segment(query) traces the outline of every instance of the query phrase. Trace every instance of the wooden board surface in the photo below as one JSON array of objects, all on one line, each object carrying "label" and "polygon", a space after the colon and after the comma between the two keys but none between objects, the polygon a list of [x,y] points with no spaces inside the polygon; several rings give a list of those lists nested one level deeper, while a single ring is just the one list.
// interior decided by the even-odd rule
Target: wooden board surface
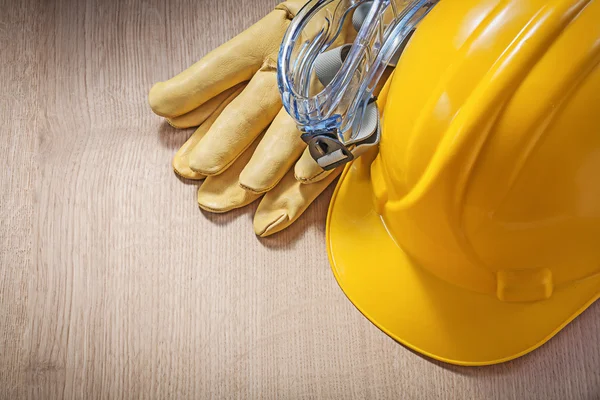
[{"label": "wooden board surface", "polygon": [[541,349],[516,361],[487,368],[461,368],[427,360],[396,343],[368,322],[345,298],[330,272],[325,250],[324,221],[331,190],[327,191],[289,231],[261,241],[252,233],[253,206],[221,216],[200,212],[195,202],[196,185],[176,179],[170,167],[171,156],[191,132],[173,130],[150,112],[145,99],[152,83],[169,78],[270,11],[275,0],[226,0],[20,1],[2,0],[0,10],[0,115],[1,121],[0,220],[0,399],[266,398],[493,399],[600,399],[600,302],[594,305]]}]

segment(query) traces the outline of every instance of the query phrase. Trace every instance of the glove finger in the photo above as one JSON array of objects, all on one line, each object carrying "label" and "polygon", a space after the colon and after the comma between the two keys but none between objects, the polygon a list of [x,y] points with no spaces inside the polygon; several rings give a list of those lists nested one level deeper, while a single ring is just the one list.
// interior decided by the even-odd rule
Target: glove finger
[{"label": "glove finger", "polygon": [[149,104],[153,111],[160,116],[171,118],[185,114],[195,109],[217,95],[239,83],[250,80],[270,54],[276,53],[288,24],[288,12],[283,9],[276,9],[248,29],[208,54],[189,68],[167,81],[156,83],[149,93]]},{"label": "glove finger", "polygon": [[301,134],[298,130],[295,122],[289,115],[283,107],[266,132],[264,137],[260,142],[252,157],[240,175],[240,185],[247,190],[259,193],[265,192],[273,188],[284,176],[292,167],[294,162],[299,158],[306,145],[301,138]]},{"label": "glove finger", "polygon": [[229,98],[231,94],[235,92],[239,93],[238,89],[245,87],[245,83],[241,83],[219,94],[197,108],[187,113],[177,117],[167,119],[168,123],[175,128],[180,129],[185,129],[198,126],[205,122],[225,100]]},{"label": "glove finger", "polygon": [[261,195],[244,190],[239,184],[239,174],[251,157],[258,144],[258,140],[248,148],[241,155],[226,171],[217,176],[209,176],[201,186],[198,191],[198,203],[201,208],[207,211],[217,213],[221,213],[245,206],[258,199]]},{"label": "glove finger", "polygon": [[276,72],[269,66],[265,66],[251,80],[241,94],[230,103],[216,120],[210,129],[190,154],[189,159],[191,168],[196,171],[207,176],[220,174],[232,164],[236,159],[271,123],[281,108],[281,98],[277,86]]},{"label": "glove finger", "polygon": [[254,217],[254,228],[255,232],[258,236],[265,237],[280,231],[292,224],[327,187],[343,170],[343,168],[338,168],[329,173],[327,177],[316,183],[312,184],[303,184],[296,180],[292,171],[288,173],[274,189],[268,192],[260,203]]},{"label": "glove finger", "polygon": [[317,182],[326,178],[330,175],[331,171],[327,171],[321,168],[311,155],[307,147],[297,162],[294,168],[295,176],[298,181],[304,184],[311,184]]},{"label": "glove finger", "polygon": [[228,94],[230,95],[222,101],[208,118],[208,119],[201,124],[191,136],[177,152],[173,158],[172,165],[175,172],[180,176],[184,178],[197,180],[204,179],[205,175],[199,173],[191,169],[189,165],[189,154],[196,146],[209,130],[212,125],[227,105],[235,99],[243,89],[243,87],[239,87],[234,91]]}]

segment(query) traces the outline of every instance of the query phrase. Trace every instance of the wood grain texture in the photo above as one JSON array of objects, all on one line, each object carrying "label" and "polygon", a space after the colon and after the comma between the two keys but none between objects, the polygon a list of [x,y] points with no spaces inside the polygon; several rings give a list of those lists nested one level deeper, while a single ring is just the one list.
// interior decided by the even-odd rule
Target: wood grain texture
[{"label": "wood grain texture", "polygon": [[170,167],[170,159],[191,131],[175,131],[150,112],[145,100],[152,83],[170,77],[268,12],[277,0],[224,0],[22,1],[0,0],[0,106],[1,130],[0,155],[5,165],[0,171],[0,399],[272,398],[289,399],[600,399],[600,303],[594,305],[546,345],[526,357],[491,368],[459,368],[428,360],[395,343],[360,315],[340,291],[330,271],[324,244],[324,221],[331,190],[321,197],[291,229],[262,241],[253,235],[251,220],[255,206],[218,216],[200,212],[195,202],[196,186],[176,179]]}]

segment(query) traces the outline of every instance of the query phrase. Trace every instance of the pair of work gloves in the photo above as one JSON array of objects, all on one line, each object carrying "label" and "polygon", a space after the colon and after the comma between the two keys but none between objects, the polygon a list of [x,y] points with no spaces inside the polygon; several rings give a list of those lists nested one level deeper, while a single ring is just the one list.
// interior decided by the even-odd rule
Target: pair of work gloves
[{"label": "pair of work gloves", "polygon": [[[150,90],[149,101],[152,111],[166,119],[174,128],[198,127],[173,158],[173,168],[180,177],[197,180],[206,179],[199,188],[197,198],[199,206],[206,211],[220,213],[245,206],[262,197],[254,217],[254,230],[258,236],[267,236],[282,230],[292,224],[341,172],[341,168],[325,172],[311,157],[294,121],[283,107],[277,83],[277,57],[283,37],[291,20],[307,0],[290,0],[277,6],[271,13],[242,33],[208,54],[197,63],[168,81],[158,83]],[[352,42],[357,32],[347,23],[336,41],[340,44]],[[316,22],[315,30],[320,28]]]}]

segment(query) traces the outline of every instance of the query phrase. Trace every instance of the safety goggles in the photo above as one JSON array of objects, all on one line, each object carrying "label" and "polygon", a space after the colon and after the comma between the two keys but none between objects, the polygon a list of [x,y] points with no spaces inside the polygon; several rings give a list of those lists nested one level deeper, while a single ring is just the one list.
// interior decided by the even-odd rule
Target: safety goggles
[{"label": "safety goggles", "polygon": [[[308,145],[312,156],[322,168],[329,170],[350,161],[378,143],[380,134],[378,112],[373,93],[387,66],[393,65],[417,25],[439,0],[413,0],[409,1],[393,0],[310,0],[293,19],[284,37],[278,59],[278,82],[284,106],[296,122],[304,140]],[[353,42],[336,47],[350,24],[357,32]]]}]

